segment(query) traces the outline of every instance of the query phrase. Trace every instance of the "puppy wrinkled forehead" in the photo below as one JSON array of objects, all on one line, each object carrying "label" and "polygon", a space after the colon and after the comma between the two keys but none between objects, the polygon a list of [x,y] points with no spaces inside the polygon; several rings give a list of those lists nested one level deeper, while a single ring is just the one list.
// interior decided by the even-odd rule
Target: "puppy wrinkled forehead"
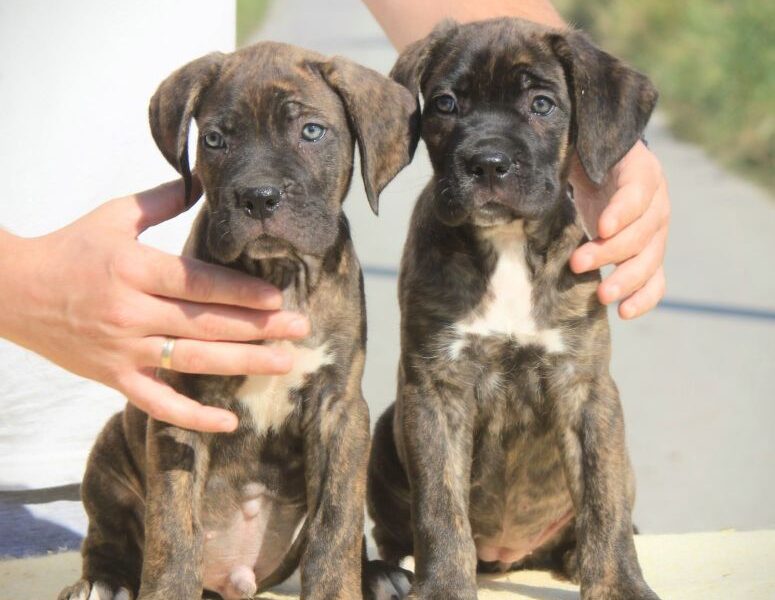
[{"label": "puppy wrinkled forehead", "polygon": [[434,57],[430,62],[433,66],[424,76],[424,89],[442,87],[473,93],[493,93],[493,85],[519,88],[528,87],[535,83],[543,83],[550,87],[564,87],[564,78],[562,66],[547,39],[545,28],[533,27],[528,23],[507,20],[473,23],[459,28],[446,40],[434,49]]},{"label": "puppy wrinkled forehead", "polygon": [[315,66],[326,61],[325,57],[315,52],[280,43],[266,42],[241,49],[229,56],[222,69],[217,88],[218,104],[221,108],[228,107],[235,112],[243,112],[247,109],[267,114],[281,109],[285,117],[294,118],[304,109],[317,109],[322,112],[335,111],[339,106],[338,97],[325,83]]}]

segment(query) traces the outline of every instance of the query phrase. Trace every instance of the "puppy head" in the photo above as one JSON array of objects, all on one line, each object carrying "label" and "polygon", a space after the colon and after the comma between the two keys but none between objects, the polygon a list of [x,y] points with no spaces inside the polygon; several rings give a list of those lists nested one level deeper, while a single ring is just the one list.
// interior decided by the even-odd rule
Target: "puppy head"
[{"label": "puppy head", "polygon": [[228,264],[243,255],[256,259],[293,255],[322,255],[336,241],[344,199],[351,179],[354,141],[359,145],[364,183],[372,209],[377,213],[379,192],[410,159],[417,141],[417,101],[405,88],[377,73],[342,58],[327,59],[315,53],[277,43],[261,43],[227,55],[216,53],[199,58],[170,75],[152,97],[149,112],[152,135],[166,159],[184,176],[188,201],[192,180],[187,149],[190,121],[195,118],[198,127],[197,172],[206,193],[209,216],[205,239],[212,256]]},{"label": "puppy head", "polygon": [[480,226],[499,225],[518,218],[538,219],[551,212],[561,198],[571,152],[575,150],[590,179],[598,183],[640,137],[656,101],[656,91],[646,78],[590,43],[582,33],[556,30],[519,19],[504,18],[461,25],[451,22],[441,23],[428,37],[408,47],[399,58],[390,75],[424,100],[421,129],[437,176],[436,211],[441,220],[453,226],[467,221]]}]

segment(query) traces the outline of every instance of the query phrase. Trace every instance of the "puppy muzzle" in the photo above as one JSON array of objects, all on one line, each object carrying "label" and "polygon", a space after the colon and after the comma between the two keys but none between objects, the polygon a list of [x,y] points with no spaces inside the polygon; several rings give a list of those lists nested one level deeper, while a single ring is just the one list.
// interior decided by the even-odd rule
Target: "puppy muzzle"
[{"label": "puppy muzzle", "polygon": [[451,174],[443,181],[438,193],[437,213],[440,219],[448,225],[458,225],[468,221],[478,226],[502,225],[516,219],[532,216],[536,213],[537,180],[538,176],[527,155],[503,144],[493,145],[475,143],[467,147],[461,147],[454,153],[452,164],[446,171]]},{"label": "puppy muzzle", "polygon": [[247,184],[237,184],[214,190],[215,195],[207,195],[211,205],[211,218],[209,223],[208,244],[213,255],[226,262],[232,262],[243,254],[255,260],[288,256],[298,251],[308,253],[311,238],[304,220],[297,213],[299,207],[308,204],[306,187],[293,181],[263,178]]}]

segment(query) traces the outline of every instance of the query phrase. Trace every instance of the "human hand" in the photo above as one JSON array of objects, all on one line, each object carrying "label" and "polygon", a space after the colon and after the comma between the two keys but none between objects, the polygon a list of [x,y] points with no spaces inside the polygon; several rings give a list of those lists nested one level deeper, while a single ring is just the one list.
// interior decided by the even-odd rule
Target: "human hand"
[{"label": "human hand", "polygon": [[577,160],[572,169],[571,176],[576,203],[592,235],[597,237],[576,250],[571,257],[570,264],[572,270],[578,274],[615,263],[616,269],[598,286],[598,298],[605,305],[621,300],[618,311],[621,318],[630,319],[640,316],[655,307],[664,295],[665,285],[663,263],[670,217],[670,202],[667,185],[659,161],[642,142],[638,142],[611,170],[601,186],[595,186],[586,176]]},{"label": "human hand", "polygon": [[280,311],[282,300],[280,292],[266,283],[227,268],[192,259],[173,256],[139,243],[136,237],[147,228],[172,218],[184,210],[183,181],[174,181],[135,195],[109,201],[70,225],[45,236],[31,239],[13,238],[6,233],[0,240],[0,274],[5,283],[0,289],[0,334],[77,374],[100,382],[121,391],[131,402],[155,419],[202,431],[232,431],[237,425],[236,415],[226,410],[205,406],[176,392],[154,377],[166,336],[176,338],[171,368],[180,372],[228,375],[286,373],[292,366],[291,356],[281,348],[241,343],[249,340],[304,337],[309,332],[309,321],[301,315]]}]

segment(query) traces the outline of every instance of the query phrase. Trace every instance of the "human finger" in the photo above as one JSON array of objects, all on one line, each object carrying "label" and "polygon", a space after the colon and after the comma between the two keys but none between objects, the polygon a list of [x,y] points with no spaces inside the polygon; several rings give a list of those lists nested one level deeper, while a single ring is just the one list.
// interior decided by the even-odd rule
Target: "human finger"
[{"label": "human finger", "polygon": [[570,259],[570,266],[574,272],[580,273],[599,268],[611,264],[618,264],[640,253],[647,245],[660,229],[661,219],[656,206],[652,203],[644,215],[612,237],[607,239],[598,239],[588,242],[575,250]]},{"label": "human finger", "polygon": [[598,297],[603,304],[609,304],[631,295],[646,284],[662,266],[664,254],[666,237],[666,231],[660,231],[647,245],[641,252],[629,259],[617,265],[613,272],[601,282],[598,288]]},{"label": "human finger", "polygon": [[633,294],[620,303],[618,310],[619,315],[623,319],[634,319],[644,314],[654,308],[664,296],[666,288],[666,279],[664,274],[664,270],[661,266],[644,286],[639,289]]},{"label": "human finger", "polygon": [[140,245],[137,254],[123,259],[127,264],[121,266],[122,276],[136,287],[148,293],[169,298],[199,303],[207,303],[239,306],[260,310],[276,310],[282,307],[282,294],[273,286],[256,277],[253,277],[229,268],[188,257],[177,257],[147,246]]},{"label": "human finger", "polygon": [[[116,213],[115,217],[122,227],[126,227],[136,236],[152,226],[172,218],[186,210],[185,193],[185,187],[182,178],[162,184],[154,188],[108,202],[105,206],[105,210]],[[192,177],[192,198],[198,198],[202,192],[201,184],[197,178]]]},{"label": "human finger", "polygon": [[[175,339],[169,359],[169,368],[174,371],[197,374],[225,375],[224,376],[257,374],[266,375],[277,375],[286,373],[293,367],[292,355],[285,349],[277,346],[221,342],[208,342],[183,338]],[[146,367],[163,367],[161,359],[165,342],[170,338],[150,336],[141,340],[137,347],[139,363]]]},{"label": "human finger", "polygon": [[598,235],[603,239],[609,239],[643,216],[651,204],[656,188],[646,186],[639,182],[626,185],[617,190],[600,216],[598,222]]},{"label": "human finger", "polygon": [[182,428],[206,432],[227,432],[235,430],[238,424],[236,415],[224,409],[203,405],[177,392],[169,386],[159,381],[149,373],[137,372],[124,379],[124,387],[123,391],[131,402],[154,419],[175,425]]},{"label": "human finger", "polygon": [[246,341],[270,339],[299,339],[308,335],[310,327],[308,318],[298,313],[287,311],[263,311],[213,304],[202,304],[157,297],[149,300],[143,312],[145,316],[142,325],[143,333],[147,335],[165,335],[181,338],[218,341]]}]

